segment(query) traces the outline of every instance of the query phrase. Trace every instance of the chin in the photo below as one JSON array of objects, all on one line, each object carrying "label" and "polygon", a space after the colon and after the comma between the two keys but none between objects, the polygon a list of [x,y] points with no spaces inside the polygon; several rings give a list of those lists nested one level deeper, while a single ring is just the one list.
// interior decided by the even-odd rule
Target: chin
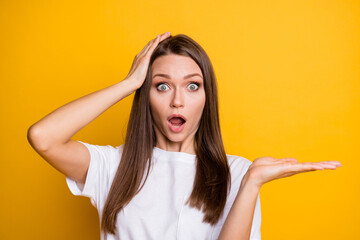
[{"label": "chin", "polygon": [[170,136],[172,135],[168,136],[167,135],[167,139],[172,142],[183,142],[184,141],[184,137],[180,136]]}]

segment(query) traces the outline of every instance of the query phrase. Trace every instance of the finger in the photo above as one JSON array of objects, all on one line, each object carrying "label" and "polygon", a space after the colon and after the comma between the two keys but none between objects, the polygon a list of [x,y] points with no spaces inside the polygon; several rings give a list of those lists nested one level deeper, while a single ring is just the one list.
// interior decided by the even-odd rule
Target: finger
[{"label": "finger", "polygon": [[332,165],[334,164],[330,164],[315,162],[305,162],[297,163],[287,162],[282,165],[283,169],[282,170],[282,174],[277,178],[281,178],[291,176],[300,173],[314,171],[318,170],[331,169],[336,169],[336,166]]},{"label": "finger", "polygon": [[148,50],[154,42],[158,37],[158,36],[155,38],[150,40],[143,49],[139,52],[138,57],[140,57],[146,54]]},{"label": "finger", "polygon": [[269,165],[274,164],[282,164],[284,166],[290,166],[298,163],[298,160],[293,158],[283,158],[279,159],[274,160],[274,162],[273,163],[269,163]]},{"label": "finger", "polygon": [[322,161],[319,163],[326,163],[333,164],[340,167],[341,166],[343,165],[338,161]]},{"label": "finger", "polygon": [[314,168],[312,169],[318,169],[318,168],[322,170],[325,169],[330,169],[335,170],[337,166],[336,166],[332,164],[327,163],[311,162],[303,162],[305,163],[300,163],[302,166],[299,168],[303,170]]},{"label": "finger", "polygon": [[157,38],[153,40],[155,41],[150,45],[148,51],[144,54],[148,55],[147,54],[151,55],[154,50],[161,41],[170,36],[170,32],[166,32],[160,35],[157,35]]},{"label": "finger", "polygon": [[304,170],[300,172],[289,172],[285,173],[278,177],[278,178],[282,178],[291,176],[295,175],[299,173],[310,172],[320,170],[322,169],[311,169],[309,170]]},{"label": "finger", "polygon": [[152,50],[158,45],[160,37],[158,34],[157,36],[149,46],[146,51],[145,54],[146,56],[148,53],[152,53]]},{"label": "finger", "polygon": [[170,32],[166,32],[162,34],[159,36],[158,34],[157,37],[149,41],[146,45],[146,46],[136,55],[140,57],[141,56],[146,54],[149,49],[154,43],[157,39],[159,37],[161,41],[169,36],[170,36]]},{"label": "finger", "polygon": [[171,35],[171,32],[166,32],[160,35],[160,42],[165,39]]},{"label": "finger", "polygon": [[317,163],[318,165],[323,167],[327,169],[337,169],[335,168],[340,167],[333,164],[325,163]]},{"label": "finger", "polygon": [[323,167],[327,165],[325,164],[324,164],[313,162],[302,162],[298,164],[301,164],[299,165],[305,168],[318,167],[324,168]]},{"label": "finger", "polygon": [[153,41],[152,39],[149,43],[149,45],[148,43],[144,49],[144,54],[146,54],[146,53],[150,47],[153,42]]},{"label": "finger", "polygon": [[156,38],[151,40],[147,43],[147,44],[138,55],[140,56],[138,57],[144,56],[142,55],[146,55],[147,52],[150,47],[154,42],[154,40],[156,40]]},{"label": "finger", "polygon": [[295,162],[286,162],[282,164],[282,172],[285,173],[289,173],[306,171],[311,170],[323,170],[324,168],[324,166],[317,164],[316,164],[309,162],[293,163]]}]

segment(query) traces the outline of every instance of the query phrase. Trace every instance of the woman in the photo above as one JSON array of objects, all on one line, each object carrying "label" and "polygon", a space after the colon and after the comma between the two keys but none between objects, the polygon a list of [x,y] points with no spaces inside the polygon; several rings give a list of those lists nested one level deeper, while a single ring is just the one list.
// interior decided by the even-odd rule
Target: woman
[{"label": "woman", "polygon": [[[57,109],[30,127],[28,133],[29,142],[42,157],[66,176],[67,184],[74,195],[87,196],[98,210],[101,223],[101,239],[261,239],[260,231],[261,217],[259,191],[263,184],[272,180],[293,175],[297,173],[325,169],[334,169],[342,165],[336,161],[331,161],[312,163],[298,163],[296,159],[290,158],[277,159],[270,157],[257,158],[252,162],[242,157],[225,154],[219,124],[216,79],[210,60],[204,50],[193,40],[185,35],[170,36],[169,31],[150,41],[135,58],[129,73],[123,81],[75,100]],[[70,139],[73,135],[117,102],[135,91],[135,95],[124,145],[116,147],[94,145]]]}]

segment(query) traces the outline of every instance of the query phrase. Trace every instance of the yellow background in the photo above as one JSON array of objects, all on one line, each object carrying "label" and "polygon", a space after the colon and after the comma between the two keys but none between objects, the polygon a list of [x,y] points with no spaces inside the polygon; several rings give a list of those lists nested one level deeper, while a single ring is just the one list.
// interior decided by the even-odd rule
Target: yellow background
[{"label": "yellow background", "polygon": [[[252,161],[260,156],[295,157],[301,162],[334,160],[341,161],[343,168],[305,173],[267,183],[261,188],[262,224],[262,239],[286,240],[305,239],[360,239],[359,225],[360,207],[359,147],[360,127],[359,100],[360,86],[360,2],[343,0],[247,1],[88,1],[21,1],[1,0],[0,5],[0,73],[1,84],[0,105],[1,182],[0,215],[0,239],[99,239],[99,221],[97,211],[86,197],[74,197],[68,189],[63,175],[55,170],[31,148],[26,137],[28,127],[55,109],[77,98],[125,79],[136,54],[156,35],[168,31],[173,35],[185,33],[203,46],[212,61],[218,81],[221,125],[227,153],[242,156]],[[79,132],[72,138],[93,144],[118,146],[123,143],[133,94],[115,105]]]}]

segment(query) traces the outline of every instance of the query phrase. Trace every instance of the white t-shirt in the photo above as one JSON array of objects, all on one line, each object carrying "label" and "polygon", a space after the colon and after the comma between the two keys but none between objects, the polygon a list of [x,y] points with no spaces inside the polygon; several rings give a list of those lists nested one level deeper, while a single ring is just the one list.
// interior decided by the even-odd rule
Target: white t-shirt
[{"label": "white t-shirt", "polygon": [[[162,240],[170,240],[174,239],[183,240],[210,240],[217,239],[238,191],[241,181],[251,162],[245,158],[233,155],[227,155],[232,177],[232,185],[223,214],[217,224],[213,226],[202,222],[204,213],[185,204],[192,191],[196,168],[195,155],[182,152],[171,152],[155,147],[153,151],[153,165],[145,184],[141,190],[117,216],[116,229],[116,235],[101,233],[101,240]],[[81,184],[66,176],[66,182],[72,194],[89,197],[92,204],[97,208],[101,222],[103,208],[109,191],[120,161],[123,145],[116,147],[109,145],[103,146],[90,144],[79,141],[88,148],[91,158],[85,184]],[[258,194],[251,231],[251,240],[261,240],[261,235],[260,231],[261,223],[260,195]]]}]

